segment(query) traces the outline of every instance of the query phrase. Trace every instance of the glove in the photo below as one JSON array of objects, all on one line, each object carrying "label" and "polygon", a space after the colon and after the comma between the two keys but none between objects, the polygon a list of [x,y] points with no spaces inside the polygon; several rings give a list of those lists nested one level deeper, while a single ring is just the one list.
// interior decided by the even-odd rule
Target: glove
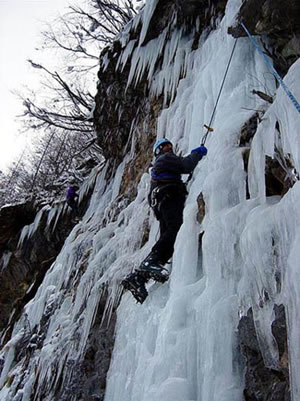
[{"label": "glove", "polygon": [[201,156],[205,156],[207,153],[207,149],[206,147],[202,145],[202,146],[196,148],[191,151],[191,153],[197,153],[201,155]]}]

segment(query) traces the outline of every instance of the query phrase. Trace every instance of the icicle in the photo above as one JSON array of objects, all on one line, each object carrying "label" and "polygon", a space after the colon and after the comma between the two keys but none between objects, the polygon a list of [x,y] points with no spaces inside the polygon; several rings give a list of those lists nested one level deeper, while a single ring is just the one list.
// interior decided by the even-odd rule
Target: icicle
[{"label": "icicle", "polygon": [[25,239],[28,239],[35,233],[39,226],[43,215],[51,209],[49,205],[46,205],[38,212],[33,223],[30,225],[24,227],[21,232],[18,244],[18,248],[20,248],[22,245]]},{"label": "icicle", "polygon": [[141,46],[146,36],[148,29],[149,24],[156,7],[158,2],[158,0],[148,0],[141,14],[142,14],[142,28],[139,40],[139,46]]},{"label": "icicle", "polygon": [[0,389],[2,388],[7,378],[7,375],[9,371],[14,360],[15,352],[15,348],[18,343],[22,338],[24,334],[24,330],[21,330],[18,334],[13,337],[12,338],[5,346],[3,351],[7,354],[6,355],[5,362],[1,373],[0,380]]},{"label": "icicle", "polygon": [[127,45],[125,49],[121,54],[119,58],[116,66],[116,70],[121,69],[122,72],[124,68],[129,57],[130,57],[137,42],[137,40],[131,40]]}]

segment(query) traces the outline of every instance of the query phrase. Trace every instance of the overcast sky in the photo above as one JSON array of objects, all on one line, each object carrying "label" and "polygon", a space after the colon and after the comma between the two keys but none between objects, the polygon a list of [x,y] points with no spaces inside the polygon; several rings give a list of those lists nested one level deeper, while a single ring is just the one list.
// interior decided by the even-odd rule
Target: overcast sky
[{"label": "overcast sky", "polygon": [[72,4],[72,0],[0,0],[0,116],[1,120],[0,125],[0,170],[19,154],[25,140],[24,135],[22,139],[18,133],[20,125],[16,121],[15,116],[22,113],[22,105],[10,91],[21,89],[23,85],[32,86],[38,75],[33,73],[26,60],[29,58],[38,59],[33,55],[37,53],[33,50],[39,45],[39,35],[43,28],[43,22],[46,21],[50,22],[54,17],[65,12],[68,4]]}]

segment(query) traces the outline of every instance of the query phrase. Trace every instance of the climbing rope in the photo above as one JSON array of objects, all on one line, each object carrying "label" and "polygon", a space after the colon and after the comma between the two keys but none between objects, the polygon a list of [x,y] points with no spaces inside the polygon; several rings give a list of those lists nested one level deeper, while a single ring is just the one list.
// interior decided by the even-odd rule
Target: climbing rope
[{"label": "climbing rope", "polygon": [[212,132],[213,130],[211,126],[216,112],[217,107],[224,85],[229,69],[233,56],[236,46],[238,38],[237,38],[234,43],[230,57],[225,71],[224,75],[219,92],[213,111],[211,117],[209,124],[203,126],[208,129],[207,130],[205,134],[203,135],[201,143],[201,146],[204,146],[205,143],[209,132]]},{"label": "climbing rope", "polygon": [[259,45],[254,38],[250,33],[244,24],[241,21],[241,25],[247,34],[249,38],[252,43],[256,48],[261,56],[263,57],[266,64],[269,69],[274,76],[280,84],[294,105],[299,113],[300,113],[300,105],[287,86],[283,81],[282,79],[270,61],[266,56]]},{"label": "climbing rope", "polygon": [[[218,95],[210,120],[209,125],[204,125],[204,126],[207,130],[205,134],[203,136],[201,142],[201,146],[204,146],[208,135],[208,133],[213,131],[213,128],[211,127],[216,111],[219,100],[221,96],[224,85],[229,69],[233,56],[236,46],[238,38],[237,38],[233,46],[231,53],[224,75],[220,88]],[[186,185],[191,179],[193,174],[191,172],[186,181]]]}]

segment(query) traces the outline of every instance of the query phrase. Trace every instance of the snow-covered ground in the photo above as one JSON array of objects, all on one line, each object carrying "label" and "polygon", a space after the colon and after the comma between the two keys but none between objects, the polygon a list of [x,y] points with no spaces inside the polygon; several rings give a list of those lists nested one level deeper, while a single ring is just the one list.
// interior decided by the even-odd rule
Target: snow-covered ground
[{"label": "snow-covered ground", "polygon": [[[265,155],[273,156],[275,144],[285,154],[289,154],[296,170],[300,172],[300,115],[281,87],[276,91],[275,79],[248,38],[239,38],[213,123],[214,131],[207,136],[208,155],[199,163],[188,186],[189,192],[184,213],[184,222],[177,237],[169,281],[165,284],[149,283],[149,296],[143,305],[136,304],[130,294],[123,295],[118,311],[115,346],[108,378],[105,401],[241,401],[243,397],[243,366],[237,341],[237,327],[240,317],[252,306],[260,343],[266,344],[264,358],[268,366],[277,366],[279,353],[274,347],[271,332],[274,304],[284,303],[288,314],[288,330],[293,400],[300,399],[299,369],[300,359],[299,320],[300,282],[298,278],[298,262],[300,258],[300,185],[297,181],[284,197],[265,197]],[[1,387],[8,376],[22,377],[23,385],[18,387],[19,398],[11,398],[19,380],[14,380],[10,387],[4,385],[0,391],[2,401],[29,401],[35,379],[40,374],[36,392],[40,392],[44,377],[50,392],[45,401],[52,401],[53,369],[62,372],[67,361],[78,361],[82,355],[105,283],[110,280],[111,301],[107,306],[107,314],[120,293],[119,281],[147,255],[157,236],[158,226],[147,204],[149,176],[146,171],[140,182],[136,199],[124,208],[116,219],[102,228],[101,222],[119,201],[118,195],[124,165],[133,156],[129,153],[119,168],[114,181],[105,182],[105,168],[97,172],[97,182],[90,206],[82,222],[74,228],[59,256],[48,273],[36,296],[26,307],[26,313],[15,328],[12,339],[1,352],[5,362],[0,382]],[[205,131],[203,125],[208,124],[235,40],[227,34],[227,27],[231,25],[241,4],[241,0],[228,0],[225,17],[217,30],[212,32],[196,51],[190,53],[190,41],[177,40],[172,45],[181,57],[175,60],[174,70],[185,68],[187,77],[179,82],[174,102],[160,114],[157,124],[157,138],[167,136],[183,154],[199,145]],[[32,328],[40,323],[49,310],[49,324],[41,351],[37,351],[24,372],[21,364],[14,366],[13,361],[16,343],[28,325]],[[250,199],[246,198],[246,174],[239,139],[242,125],[254,114],[254,110],[266,110],[251,144],[248,172]],[[300,59],[291,68],[284,80],[296,98],[300,99]],[[177,73],[165,80],[153,77],[153,91],[174,94],[174,83],[179,78]],[[201,225],[196,221],[197,198],[200,193],[204,196],[206,215]],[[252,93],[253,88],[276,96],[271,106]],[[136,61],[141,66],[151,65],[149,54],[145,50]],[[146,225],[151,227],[149,241],[141,248],[143,233]],[[276,280],[279,272],[283,287],[279,292]],[[131,79],[142,71],[133,67]],[[263,299],[266,291],[270,300]],[[280,128],[280,136],[276,126],[277,121]]]}]

